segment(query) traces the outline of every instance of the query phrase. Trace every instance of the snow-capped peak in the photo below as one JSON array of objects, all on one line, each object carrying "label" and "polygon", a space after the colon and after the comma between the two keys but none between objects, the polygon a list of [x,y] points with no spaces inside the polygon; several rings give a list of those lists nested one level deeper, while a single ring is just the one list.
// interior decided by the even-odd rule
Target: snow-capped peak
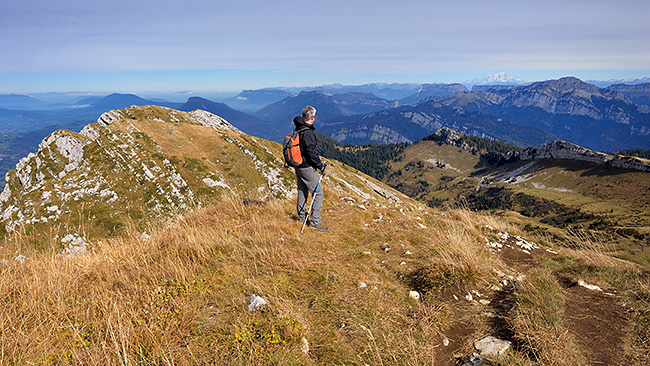
[{"label": "snow-capped peak", "polygon": [[522,79],[517,77],[512,77],[503,72],[499,72],[499,73],[482,78],[476,78],[465,82],[464,84],[482,85],[497,84],[526,84],[532,81]]}]

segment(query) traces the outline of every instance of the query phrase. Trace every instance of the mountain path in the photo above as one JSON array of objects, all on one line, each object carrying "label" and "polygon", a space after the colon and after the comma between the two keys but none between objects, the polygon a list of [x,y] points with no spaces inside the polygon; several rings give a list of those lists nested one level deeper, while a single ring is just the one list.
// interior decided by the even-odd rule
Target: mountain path
[{"label": "mountain path", "polygon": [[[614,289],[590,289],[569,278],[554,273],[561,288],[564,300],[563,325],[575,338],[588,365],[628,365],[624,352],[624,346],[629,327],[629,314],[631,310],[627,309],[621,298]],[[540,257],[556,256],[556,254],[543,248],[522,247],[519,237],[510,237],[502,241],[503,247],[496,252],[512,270],[520,274],[519,278],[509,281],[499,290],[487,296],[489,300],[489,311],[482,314],[489,315],[488,323],[492,332],[492,336],[512,342],[512,347],[524,353],[527,351],[516,337],[508,322],[507,315],[515,307],[516,282],[534,269],[539,267],[538,261]],[[458,296],[443,294],[443,300],[447,302],[455,320],[443,335],[448,341],[448,347],[441,347],[441,359],[451,360],[449,365],[474,365],[467,362],[469,355],[461,352],[480,339],[473,339],[479,329],[476,323],[476,307],[468,306],[467,300]],[[536,360],[536,355],[529,353],[530,360]],[[455,289],[450,292],[461,293],[463,289]]]}]

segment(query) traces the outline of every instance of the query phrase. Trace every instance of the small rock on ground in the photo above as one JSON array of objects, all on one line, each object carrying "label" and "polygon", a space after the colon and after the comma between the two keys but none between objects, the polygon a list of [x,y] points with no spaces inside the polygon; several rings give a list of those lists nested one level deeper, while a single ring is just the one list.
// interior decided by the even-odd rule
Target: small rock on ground
[{"label": "small rock on ground", "polygon": [[479,351],[481,356],[489,356],[500,355],[506,352],[511,346],[511,342],[503,340],[490,336],[488,336],[474,343],[475,348]]}]

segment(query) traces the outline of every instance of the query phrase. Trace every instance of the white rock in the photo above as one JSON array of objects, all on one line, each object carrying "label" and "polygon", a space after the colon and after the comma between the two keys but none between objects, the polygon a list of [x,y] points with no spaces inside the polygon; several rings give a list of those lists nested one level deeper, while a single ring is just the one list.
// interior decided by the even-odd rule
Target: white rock
[{"label": "white rock", "polygon": [[504,353],[509,349],[511,345],[510,341],[501,340],[492,336],[488,336],[474,343],[474,347],[479,351],[481,356],[491,356],[500,355]]},{"label": "white rock", "polygon": [[4,202],[8,201],[11,196],[11,190],[10,190],[8,185],[5,185],[4,189],[3,190],[1,194],[0,192],[0,204],[4,203]]},{"label": "white rock", "polygon": [[602,290],[599,286],[587,284],[585,281],[579,279],[578,284],[579,285],[588,289],[598,291],[602,291]]},{"label": "white rock", "polygon": [[253,293],[250,297],[250,300],[248,305],[248,309],[251,311],[256,311],[262,309],[267,306],[267,301],[263,298]]},{"label": "white rock", "polygon": [[29,258],[21,254],[14,257],[14,260],[20,263],[24,263],[25,261],[25,260],[29,259]]},{"label": "white rock", "polygon": [[83,238],[76,234],[68,234],[61,239],[62,243],[66,244],[66,248],[57,256],[65,256],[69,257],[73,255],[82,254],[86,253],[89,244]]},{"label": "white rock", "polygon": [[241,133],[242,132],[224,119],[220,117],[209,112],[202,110],[198,109],[189,113],[194,119],[203,125],[206,126],[212,127],[217,130],[227,130]]},{"label": "white rock", "polygon": [[304,354],[308,354],[310,350],[309,344],[306,338],[304,337],[302,337],[301,342],[301,350]]},{"label": "white rock", "polygon": [[106,127],[109,125],[113,122],[121,119],[124,118],[120,112],[116,110],[112,110],[102,114],[98,119],[97,122],[101,127]]}]

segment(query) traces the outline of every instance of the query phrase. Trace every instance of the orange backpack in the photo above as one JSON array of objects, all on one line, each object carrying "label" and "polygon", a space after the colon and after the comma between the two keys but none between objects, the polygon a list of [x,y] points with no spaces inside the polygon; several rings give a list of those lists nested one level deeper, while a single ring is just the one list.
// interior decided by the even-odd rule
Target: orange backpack
[{"label": "orange backpack", "polygon": [[303,163],[303,159],[301,150],[300,145],[300,133],[308,128],[303,129],[290,131],[290,134],[285,137],[283,144],[283,153],[286,164],[292,167],[297,167]]}]

